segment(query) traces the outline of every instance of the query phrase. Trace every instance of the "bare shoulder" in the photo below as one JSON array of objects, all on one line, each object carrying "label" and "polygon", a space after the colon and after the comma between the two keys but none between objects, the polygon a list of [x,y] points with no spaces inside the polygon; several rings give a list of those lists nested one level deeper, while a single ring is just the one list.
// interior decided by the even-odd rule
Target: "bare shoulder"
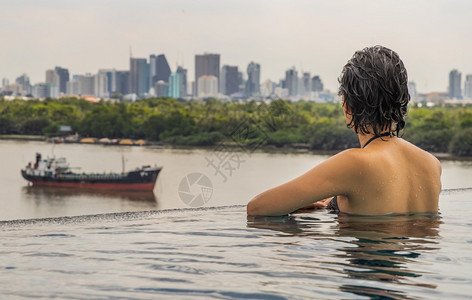
[{"label": "bare shoulder", "polygon": [[435,156],[428,152],[409,142],[405,140],[401,139],[402,143],[404,143],[410,153],[410,154],[412,161],[423,164],[424,167],[427,167],[432,169],[438,172],[440,176],[442,170],[440,162]]},{"label": "bare shoulder", "polygon": [[333,156],[326,161],[328,167],[336,173],[336,177],[342,181],[343,179],[347,180],[351,182],[355,182],[358,177],[356,174],[363,173],[370,164],[370,159],[369,154],[361,149],[357,148],[351,148],[343,151]]},{"label": "bare shoulder", "polygon": [[371,155],[371,153],[360,148],[352,148],[343,151],[332,157],[332,159],[336,159],[338,160],[346,166],[344,167],[351,167],[357,169],[362,168],[372,160]]}]

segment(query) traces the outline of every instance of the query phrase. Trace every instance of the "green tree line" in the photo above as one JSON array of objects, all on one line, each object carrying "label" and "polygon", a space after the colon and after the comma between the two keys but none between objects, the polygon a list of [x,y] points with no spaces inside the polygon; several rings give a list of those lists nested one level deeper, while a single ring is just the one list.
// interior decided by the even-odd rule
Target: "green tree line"
[{"label": "green tree line", "polygon": [[[70,125],[74,131],[84,137],[96,137],[143,139],[177,145],[213,145],[222,142],[250,145],[294,146],[302,145],[313,150],[340,150],[358,146],[357,136],[346,125],[340,103],[318,103],[303,101],[293,102],[282,100],[275,100],[269,103],[249,102],[223,102],[213,99],[202,101],[181,101],[171,98],[155,98],[136,101],[115,103],[103,101],[95,103],[73,98],[64,99],[28,100],[0,100],[0,134],[39,135],[56,135],[61,125]],[[407,117],[407,124],[403,132],[403,138],[428,151],[435,152],[447,152],[461,156],[472,156],[472,107],[445,107],[423,108],[411,104]]]}]

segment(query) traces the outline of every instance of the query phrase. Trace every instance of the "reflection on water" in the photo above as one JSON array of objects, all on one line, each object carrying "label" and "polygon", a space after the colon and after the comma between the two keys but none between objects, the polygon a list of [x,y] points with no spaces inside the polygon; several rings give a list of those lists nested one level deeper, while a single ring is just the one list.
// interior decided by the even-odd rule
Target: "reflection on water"
[{"label": "reflection on water", "polygon": [[[439,227],[442,222],[440,217],[436,215],[403,215],[375,217],[340,214],[334,220],[324,219],[324,214],[320,213],[295,215],[282,217],[248,217],[247,225],[251,228],[266,229],[272,230],[284,235],[295,236],[314,239],[327,238],[331,245],[335,245],[335,252],[325,256],[322,260],[327,269],[341,274],[346,280],[337,288],[341,291],[375,299],[414,299],[406,295],[407,286],[426,288],[434,290],[437,286],[421,278],[425,272],[417,267],[421,264],[422,256],[438,249],[439,237]],[[396,289],[402,285],[401,291]]]},{"label": "reflection on water", "polygon": [[54,217],[76,215],[82,215],[102,213],[107,213],[111,211],[142,211],[158,209],[158,200],[152,191],[148,192],[132,191],[96,190],[50,187],[25,186],[21,188],[22,195],[22,202],[24,206],[34,210],[31,214],[41,217]]},{"label": "reflection on water", "polygon": [[72,299],[95,298],[126,299],[234,299],[469,299],[472,292],[471,222],[468,213],[472,208],[472,192],[441,195],[441,216],[394,216],[378,218],[358,217],[330,214],[325,210],[276,218],[247,218],[245,206],[174,210],[160,210],[63,218],[19,220],[0,222],[2,241],[0,268],[0,289],[4,298],[49,298]]},{"label": "reflection on water", "polygon": [[[345,215],[339,215],[337,237],[352,237],[350,246],[337,249],[343,252],[339,256],[347,260],[345,273],[349,278],[406,285],[414,285],[432,289],[437,287],[424,281],[410,280],[422,276],[422,272],[413,268],[409,263],[421,262],[421,255],[429,251],[438,249],[439,226],[441,222],[438,216],[419,215],[407,216],[371,217],[357,217]],[[374,297],[381,296],[387,299],[404,298],[408,299],[404,293],[389,289],[385,290],[369,285],[365,286],[361,285],[342,285],[340,289],[357,295]]]},{"label": "reflection on water", "polygon": [[51,199],[63,199],[65,202],[69,198],[77,196],[87,196],[101,198],[118,199],[137,202],[141,201],[144,202],[155,202],[156,200],[155,194],[151,191],[133,191],[111,190],[100,190],[82,189],[66,188],[48,187],[28,186],[23,187],[23,192],[26,194],[34,197],[41,201],[47,201]]}]

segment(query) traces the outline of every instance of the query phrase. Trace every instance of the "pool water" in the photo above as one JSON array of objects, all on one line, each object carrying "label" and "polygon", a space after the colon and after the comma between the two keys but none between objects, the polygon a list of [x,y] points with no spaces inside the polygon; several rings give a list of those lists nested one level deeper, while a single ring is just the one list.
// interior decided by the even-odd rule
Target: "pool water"
[{"label": "pool water", "polygon": [[472,295],[472,224],[470,216],[472,209],[472,189],[443,191],[440,201],[440,216],[405,216],[363,217],[331,214],[324,210],[282,217],[246,217],[245,206],[124,213],[61,218],[22,220],[1,222],[0,289],[2,298],[16,298],[31,297],[72,299],[127,299],[131,298],[150,299],[162,298],[183,299],[209,298],[294,299],[470,299]]}]

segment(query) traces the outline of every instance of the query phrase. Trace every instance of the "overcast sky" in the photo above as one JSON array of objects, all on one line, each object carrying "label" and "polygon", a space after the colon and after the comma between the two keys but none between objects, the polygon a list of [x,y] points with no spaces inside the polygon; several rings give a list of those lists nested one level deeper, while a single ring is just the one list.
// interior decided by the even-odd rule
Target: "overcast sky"
[{"label": "overcast sky", "polygon": [[147,57],[151,54],[165,54],[173,71],[179,63],[188,69],[190,81],[194,80],[194,54],[221,53],[221,64],[236,65],[245,72],[249,61],[261,63],[261,81],[268,79],[276,81],[283,77],[287,69],[295,66],[299,72],[304,71],[321,76],[326,88],[337,91],[337,79],[343,66],[355,51],[366,46],[381,44],[397,51],[407,67],[410,80],[415,81],[419,92],[446,91],[449,71],[456,68],[464,75],[472,73],[472,0],[337,0],[293,0],[287,1],[265,0],[91,0],[0,0],[0,78],[6,77],[11,81],[26,72],[34,83],[45,80],[45,70],[61,66],[69,69],[70,74],[96,73],[101,68],[129,69],[129,54],[131,45],[133,57]]}]

